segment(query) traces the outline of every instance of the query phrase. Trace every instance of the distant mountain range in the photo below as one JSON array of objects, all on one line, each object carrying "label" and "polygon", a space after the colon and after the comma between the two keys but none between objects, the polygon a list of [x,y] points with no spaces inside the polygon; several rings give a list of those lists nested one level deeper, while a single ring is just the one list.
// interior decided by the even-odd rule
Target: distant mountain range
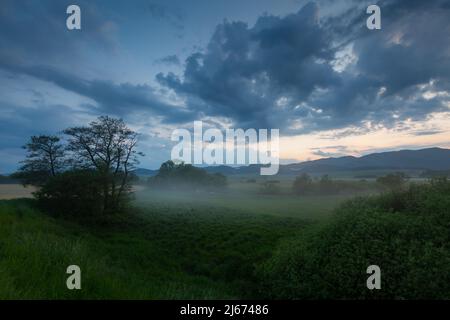
[{"label": "distant mountain range", "polygon": [[[309,173],[330,173],[342,171],[359,171],[384,170],[450,170],[450,149],[436,148],[428,148],[419,150],[404,150],[388,152],[374,153],[359,157],[349,156],[334,158],[324,158],[316,160],[284,165],[280,165],[279,175],[297,175],[304,172]],[[234,175],[238,174],[245,175],[259,174],[261,165],[254,165],[239,167],[232,167],[222,165],[206,167],[204,169],[211,173],[221,173],[225,175]],[[138,169],[134,172],[138,175],[149,176],[157,174],[158,170]]]},{"label": "distant mountain range", "polygon": [[372,170],[386,169],[405,170],[411,170],[415,169],[422,170],[450,170],[450,149],[434,148],[417,150],[404,150],[378,153],[374,153],[360,157],[347,156],[336,158],[327,158],[304,162],[296,164],[290,164],[282,167],[283,171],[290,171],[323,172],[328,171],[332,172],[337,171]]}]

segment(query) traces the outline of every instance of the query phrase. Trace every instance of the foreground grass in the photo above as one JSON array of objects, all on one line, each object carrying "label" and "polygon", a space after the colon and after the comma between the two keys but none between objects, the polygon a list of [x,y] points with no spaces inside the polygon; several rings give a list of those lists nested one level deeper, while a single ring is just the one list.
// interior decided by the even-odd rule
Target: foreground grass
[{"label": "foreground grass", "polygon": [[[33,208],[33,202],[24,200],[0,201],[0,299],[70,299],[75,298],[98,299],[108,298],[125,299],[194,299],[253,298],[258,296],[258,282],[255,276],[255,265],[269,257],[280,239],[299,231],[305,224],[302,220],[249,214],[214,208],[153,207],[139,210],[110,226],[102,228],[80,225],[52,218]],[[79,265],[82,271],[82,290],[69,291],[65,284],[67,278],[66,267],[72,264]]]},{"label": "foreground grass", "polygon": [[[450,299],[450,181],[439,179],[427,184],[412,184],[404,189],[377,196],[361,197],[345,202],[331,215],[331,207],[344,199],[329,197],[301,197],[290,200],[286,194],[273,198],[252,193],[206,194],[192,192],[188,194],[152,193],[145,189],[138,191],[136,206],[127,215],[115,218],[106,226],[100,227],[54,219],[36,210],[32,200],[0,201],[0,299],[76,299],[216,299],[239,298],[312,299],[364,299],[373,298],[396,299]],[[82,272],[82,290],[72,291],[66,289],[66,267],[72,264],[80,265]],[[366,290],[367,265],[378,264],[382,271],[382,290]],[[276,213],[292,210],[288,216]]]}]

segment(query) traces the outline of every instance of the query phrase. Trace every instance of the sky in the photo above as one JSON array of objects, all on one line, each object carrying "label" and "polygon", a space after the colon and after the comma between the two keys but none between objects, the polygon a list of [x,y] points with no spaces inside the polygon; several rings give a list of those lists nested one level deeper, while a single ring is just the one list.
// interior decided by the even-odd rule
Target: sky
[{"label": "sky", "polygon": [[[374,152],[432,147],[450,148],[450,1],[390,0],[376,2],[323,0],[314,2],[295,0],[179,0],[151,1],[77,0],[65,1],[1,0],[0,12],[0,173],[13,172],[24,157],[23,146],[32,135],[57,134],[67,127],[87,124],[100,115],[119,117],[140,134],[139,149],[147,155],[141,159],[140,167],[154,169],[170,158],[170,151],[174,143],[169,139],[174,129],[192,128],[194,120],[202,120],[209,126],[221,129],[230,128],[280,129],[280,162],[285,163],[347,155],[358,156]],[[381,9],[381,30],[369,30],[366,26],[368,4],[377,4]],[[66,9],[72,3],[81,8],[81,30],[68,30]]]}]

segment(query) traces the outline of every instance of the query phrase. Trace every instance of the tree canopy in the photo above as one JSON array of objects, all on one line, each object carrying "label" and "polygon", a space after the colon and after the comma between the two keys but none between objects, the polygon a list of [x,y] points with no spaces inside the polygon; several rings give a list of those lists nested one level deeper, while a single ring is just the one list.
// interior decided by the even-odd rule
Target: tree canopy
[{"label": "tree canopy", "polygon": [[177,164],[170,160],[162,164],[157,175],[149,179],[149,181],[152,186],[173,188],[178,189],[195,187],[196,189],[209,188],[222,188],[226,186],[226,178],[223,174],[217,173],[212,174],[203,169],[192,166],[183,162]]},{"label": "tree canopy", "polygon": [[37,136],[32,136],[27,144],[22,147],[27,151],[26,159],[22,161],[22,165],[19,169],[13,176],[13,178],[17,178],[22,180],[24,184],[41,185],[49,179],[62,171],[65,164],[65,149],[61,142],[61,140],[58,136],[41,135]]},{"label": "tree canopy", "polygon": [[92,207],[96,208],[96,213],[113,213],[121,210],[124,206],[131,190],[132,171],[138,163],[138,157],[144,155],[136,150],[138,134],[126,126],[122,119],[117,119],[106,116],[102,116],[88,125],[68,128],[63,131],[67,138],[64,145],[58,136],[33,136],[28,144],[24,147],[28,152],[22,166],[14,176],[21,179],[25,183],[40,186],[40,191],[36,193],[37,199],[47,207],[55,207],[64,211],[80,211],[76,206],[84,206],[83,202],[88,203],[97,202]]}]

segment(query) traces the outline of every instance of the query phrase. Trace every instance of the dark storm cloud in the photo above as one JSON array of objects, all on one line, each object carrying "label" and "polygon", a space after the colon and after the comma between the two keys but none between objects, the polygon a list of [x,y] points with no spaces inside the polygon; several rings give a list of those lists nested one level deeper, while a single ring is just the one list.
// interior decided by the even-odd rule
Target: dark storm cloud
[{"label": "dark storm cloud", "polygon": [[383,11],[386,15],[383,27],[386,31],[375,33],[363,38],[358,39],[354,45],[359,58],[358,63],[358,69],[376,79],[385,85],[387,89],[387,94],[401,94],[403,90],[419,84],[423,84],[433,79],[444,84],[449,88],[450,62],[450,6],[444,6],[442,1],[419,2],[415,1],[386,3],[386,7]]},{"label": "dark storm cloud", "polygon": [[[92,112],[123,116],[137,112],[148,112],[168,123],[182,123],[209,116],[230,118],[237,127],[279,128],[287,135],[345,127],[369,129],[360,125],[365,121],[390,127],[406,119],[423,120],[433,111],[448,110],[446,95],[438,95],[426,99],[421,95],[427,91],[448,91],[450,87],[450,8],[447,1],[382,1],[382,30],[371,31],[365,27],[367,3],[353,2],[353,7],[334,17],[319,17],[319,6],[313,3],[307,4],[296,13],[281,17],[267,14],[260,17],[252,27],[243,22],[224,22],[217,26],[206,48],[193,53],[187,58],[181,75],[160,73],[155,77],[163,89],[171,89],[185,102],[186,108],[176,107],[162,97],[160,89],[146,84],[119,83],[108,80],[90,79],[77,73],[81,68],[73,68],[83,62],[83,49],[90,45],[108,52],[114,50],[113,23],[100,14],[92,1],[77,1],[83,8],[83,32],[69,33],[65,27],[65,9],[70,1],[8,1],[0,5],[0,68],[14,74],[24,74],[56,85],[61,88],[92,100]],[[166,6],[150,3],[147,8],[153,18],[182,21],[184,17]],[[354,62],[341,72],[333,69],[337,57],[350,43],[353,48]],[[180,64],[177,56],[165,56],[160,63]]]},{"label": "dark storm cloud", "polygon": [[[24,74],[53,84],[68,91],[93,100],[92,108],[88,112],[121,116],[128,115],[137,112],[147,112],[151,115],[158,116],[163,122],[172,123],[190,121],[195,118],[194,112],[189,110],[183,110],[163,101],[155,88],[145,84],[117,83],[107,80],[92,79],[88,80],[81,76],[80,70],[88,71],[89,67],[83,68],[85,61],[90,61],[86,53],[101,49],[105,54],[115,51],[116,41],[114,37],[114,23],[106,18],[96,7],[95,2],[82,0],[76,2],[82,9],[82,31],[68,31],[66,27],[66,7],[73,2],[67,1],[13,1],[5,0],[0,7],[0,68],[12,75]],[[159,11],[150,5],[152,14],[165,18],[175,17],[176,14],[161,7]],[[176,62],[173,57],[166,57],[165,63]]]},{"label": "dark storm cloud", "polygon": [[[380,4],[382,12],[382,30],[371,31],[365,27],[367,6],[360,5],[337,16],[320,20],[318,6],[312,3],[307,4],[299,12],[283,17],[267,15],[260,17],[252,28],[241,22],[224,22],[218,26],[205,51],[192,54],[188,59],[182,76],[171,73],[156,75],[159,83],[172,89],[192,103],[191,107],[207,115],[224,116],[232,119],[238,127],[270,127],[281,128],[285,133],[290,134],[358,125],[365,121],[390,126],[405,119],[424,120],[431,112],[448,110],[446,97],[436,97],[426,100],[421,95],[427,91],[450,90],[450,6],[443,1],[430,2],[420,1],[384,1]],[[342,72],[332,69],[335,57],[351,43],[356,62]]]},{"label": "dark storm cloud", "polygon": [[[207,115],[230,117],[245,126],[262,127],[271,126],[273,119],[269,119],[268,114],[273,111],[273,105],[275,100],[284,96],[299,101],[308,97],[317,85],[325,87],[337,84],[338,80],[330,66],[317,60],[327,61],[332,58],[326,36],[319,27],[316,5],[308,4],[299,13],[289,15],[285,18],[266,16],[259,18],[255,26],[250,29],[247,24],[240,22],[225,22],[217,27],[205,53],[195,53],[187,59],[183,80],[173,74],[160,74],[156,76],[160,83],[173,89],[178,93],[186,96]],[[287,110],[281,112],[301,115],[308,111],[294,109],[295,105],[290,105]],[[270,118],[277,118],[276,114]]]},{"label": "dark storm cloud", "polygon": [[[329,20],[327,27],[342,38],[352,38],[357,62],[354,70],[359,74],[358,78],[350,77],[350,81],[344,81],[345,85],[320,97],[318,101],[326,106],[335,105],[343,106],[333,118],[338,121],[349,113],[360,119],[368,119],[392,127],[396,122],[409,118],[413,120],[423,120],[433,111],[448,110],[448,98],[424,99],[420,94],[420,86],[433,82],[425,90],[437,91],[450,89],[450,27],[448,22],[450,18],[450,7],[448,1],[379,1],[382,13],[382,30],[373,32],[361,26],[365,23],[364,9],[370,3],[360,4],[361,14],[355,14],[355,10],[350,10],[343,15]],[[332,25],[340,25],[340,28],[332,29]],[[381,87],[384,92],[379,95]],[[337,29],[341,34],[336,33]]]},{"label": "dark storm cloud", "polygon": [[96,102],[98,108],[95,111],[99,113],[113,114],[121,116],[138,111],[146,111],[162,117],[164,122],[173,123],[188,121],[196,117],[191,110],[183,110],[177,107],[161,101],[154,88],[147,85],[137,85],[126,83],[116,84],[110,81],[98,80],[86,80],[76,76],[48,66],[34,65],[21,65],[10,62],[4,61],[0,63],[1,68],[12,73],[28,75],[54,84],[61,88],[87,98],[89,98]]}]

